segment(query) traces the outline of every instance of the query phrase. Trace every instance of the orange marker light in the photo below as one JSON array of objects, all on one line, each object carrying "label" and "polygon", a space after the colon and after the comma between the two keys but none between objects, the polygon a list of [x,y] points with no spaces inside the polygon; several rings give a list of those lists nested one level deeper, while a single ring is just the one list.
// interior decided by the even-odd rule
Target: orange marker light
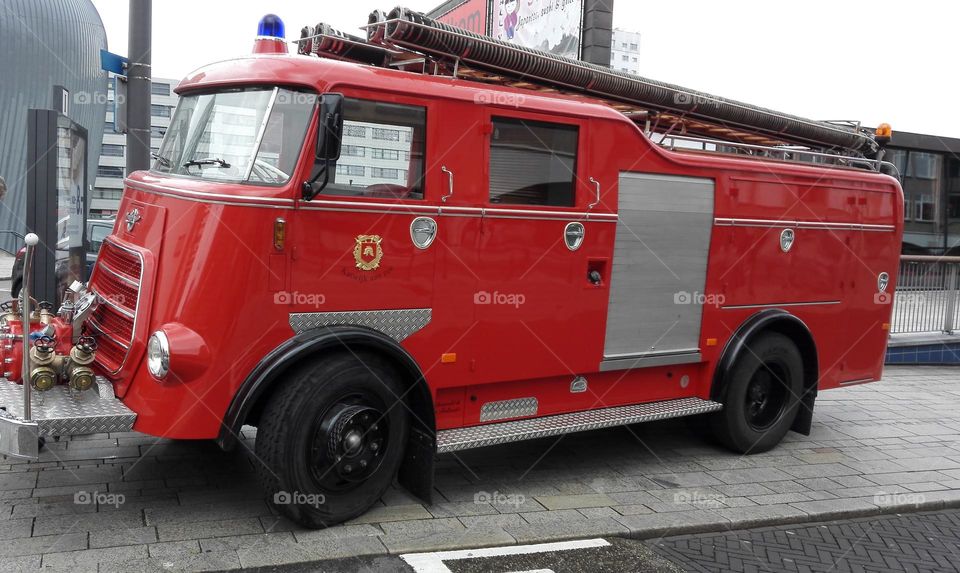
[{"label": "orange marker light", "polygon": [[286,221],[282,218],[277,218],[274,223],[273,243],[274,247],[277,251],[283,251],[285,246],[286,238]]},{"label": "orange marker light", "polygon": [[457,363],[457,353],[445,353],[441,355],[441,363],[446,364]]},{"label": "orange marker light", "polygon": [[710,338],[706,339],[706,346],[709,347],[713,347],[717,346],[718,342],[718,338]]},{"label": "orange marker light", "polygon": [[890,139],[892,136],[892,126],[887,123],[881,123],[876,129],[875,133],[877,137]]},{"label": "orange marker light", "polygon": [[883,323],[882,328],[885,331],[889,331],[891,327],[891,324],[889,323]]}]

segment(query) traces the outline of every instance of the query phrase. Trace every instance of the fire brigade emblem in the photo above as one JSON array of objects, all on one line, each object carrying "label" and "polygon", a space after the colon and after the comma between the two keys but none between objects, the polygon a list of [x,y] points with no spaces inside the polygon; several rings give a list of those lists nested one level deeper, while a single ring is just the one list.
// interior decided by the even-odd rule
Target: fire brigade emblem
[{"label": "fire brigade emblem", "polygon": [[370,271],[379,268],[383,253],[381,245],[382,239],[379,235],[361,235],[356,237],[356,245],[354,249],[354,255],[357,268],[364,271]]}]

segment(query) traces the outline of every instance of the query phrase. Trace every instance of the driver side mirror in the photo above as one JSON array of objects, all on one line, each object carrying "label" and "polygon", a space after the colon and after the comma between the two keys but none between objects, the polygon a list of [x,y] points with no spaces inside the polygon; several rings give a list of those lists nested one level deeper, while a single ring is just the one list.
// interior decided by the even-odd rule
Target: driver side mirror
[{"label": "driver side mirror", "polygon": [[344,95],[336,93],[328,93],[321,96],[318,123],[319,121],[316,146],[316,159],[320,161],[338,161],[341,154],[343,127],[343,109]]}]

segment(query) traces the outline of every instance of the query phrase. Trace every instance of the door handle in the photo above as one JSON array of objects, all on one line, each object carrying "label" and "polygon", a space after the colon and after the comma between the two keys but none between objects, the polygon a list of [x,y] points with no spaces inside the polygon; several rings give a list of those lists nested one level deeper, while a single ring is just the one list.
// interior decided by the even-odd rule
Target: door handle
[{"label": "door handle", "polygon": [[454,195],[454,176],[453,172],[444,165],[441,170],[448,175],[448,194],[443,196],[441,199],[441,202],[446,203],[448,199]]},{"label": "door handle", "polygon": [[588,205],[588,210],[591,210],[599,204],[601,200],[601,185],[599,181],[592,177],[590,177],[589,180],[595,186],[596,192],[596,200],[592,203]]}]

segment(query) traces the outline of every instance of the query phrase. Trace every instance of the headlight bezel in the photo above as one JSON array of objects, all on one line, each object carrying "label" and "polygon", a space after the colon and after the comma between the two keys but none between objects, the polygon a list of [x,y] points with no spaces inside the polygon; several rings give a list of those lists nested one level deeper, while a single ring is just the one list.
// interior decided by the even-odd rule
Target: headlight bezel
[{"label": "headlight bezel", "polygon": [[170,368],[170,347],[169,340],[166,334],[163,330],[157,330],[149,338],[147,346],[147,367],[150,374],[157,380],[162,380],[169,374]]}]

